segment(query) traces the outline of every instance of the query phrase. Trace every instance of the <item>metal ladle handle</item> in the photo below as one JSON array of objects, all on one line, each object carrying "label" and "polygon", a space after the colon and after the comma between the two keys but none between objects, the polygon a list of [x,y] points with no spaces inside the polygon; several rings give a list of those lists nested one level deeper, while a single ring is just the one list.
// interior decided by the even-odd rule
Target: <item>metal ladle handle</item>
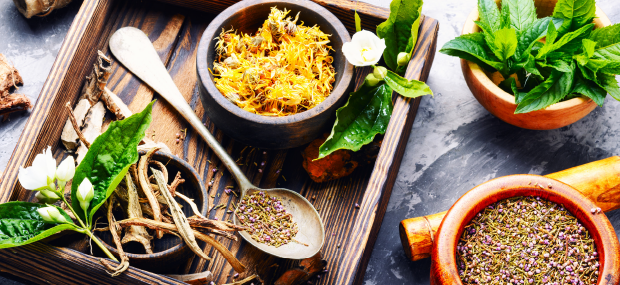
[{"label": "metal ladle handle", "polygon": [[133,27],[125,27],[116,31],[110,39],[109,44],[112,54],[128,69],[152,88],[172,105],[189,123],[201,136],[226,167],[230,171],[237,182],[243,196],[248,189],[255,188],[253,184],[248,180],[236,163],[203,124],[194,112],[178,89],[156,51],[147,35],[142,31]]}]

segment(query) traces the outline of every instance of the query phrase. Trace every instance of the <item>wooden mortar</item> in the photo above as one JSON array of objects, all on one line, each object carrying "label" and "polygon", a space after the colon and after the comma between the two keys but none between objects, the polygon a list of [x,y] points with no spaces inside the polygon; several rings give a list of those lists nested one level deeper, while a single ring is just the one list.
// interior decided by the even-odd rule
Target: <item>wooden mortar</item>
[{"label": "wooden mortar", "polygon": [[456,265],[456,247],[464,229],[474,216],[486,207],[498,201],[513,197],[524,196],[537,196],[549,201],[562,205],[577,218],[582,225],[588,230],[596,245],[600,264],[597,284],[616,285],[620,282],[620,244],[613,228],[606,216],[602,213],[592,214],[591,209],[598,207],[595,203],[572,187],[557,180],[537,175],[511,175],[491,180],[474,188],[461,197],[451,208],[445,216],[437,233],[433,247],[431,269],[431,285],[448,284],[462,284]]},{"label": "wooden mortar", "polygon": [[[546,177],[558,180],[571,186],[592,201],[605,212],[620,208],[620,157],[614,156],[603,160],[597,161],[548,175]],[[442,212],[436,214],[420,217],[412,218],[401,221],[399,227],[401,242],[406,255],[410,260],[414,261],[430,257],[435,236],[443,219],[447,212]]]}]

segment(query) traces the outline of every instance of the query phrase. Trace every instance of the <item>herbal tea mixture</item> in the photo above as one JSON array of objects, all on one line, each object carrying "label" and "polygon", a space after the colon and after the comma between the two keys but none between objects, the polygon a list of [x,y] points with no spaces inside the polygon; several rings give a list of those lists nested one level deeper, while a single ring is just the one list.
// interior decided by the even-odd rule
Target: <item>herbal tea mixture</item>
[{"label": "herbal tea mixture", "polygon": [[299,13],[294,20],[287,16],[290,11],[283,11],[273,7],[269,16],[255,36],[240,34],[233,30],[222,32],[217,43],[217,55],[213,70],[216,86],[224,96],[246,111],[265,116],[288,116],[308,110],[323,102],[331,93],[335,79],[336,72],[332,64],[334,59],[330,55],[329,36],[321,31],[318,26],[308,27],[297,23]]},{"label": "herbal tea mixture", "polygon": [[248,231],[253,239],[259,242],[278,247],[295,240],[293,239],[299,230],[297,224],[292,220],[292,215],[286,212],[279,198],[271,197],[263,191],[254,194],[245,196],[239,203],[236,214],[240,221],[249,228]]},{"label": "herbal tea mixture", "polygon": [[561,205],[531,196],[529,197],[516,197],[500,201],[484,209],[466,226],[457,247],[457,261],[460,278],[466,284],[596,284],[598,277],[599,263],[597,250],[591,235],[579,222],[576,218]]}]

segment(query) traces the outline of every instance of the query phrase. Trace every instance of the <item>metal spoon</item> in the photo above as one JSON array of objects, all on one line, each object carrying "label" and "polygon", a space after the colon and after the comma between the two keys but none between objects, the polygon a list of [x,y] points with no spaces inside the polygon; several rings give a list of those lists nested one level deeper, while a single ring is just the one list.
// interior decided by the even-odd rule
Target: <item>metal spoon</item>
[{"label": "metal spoon", "polygon": [[[268,195],[280,198],[287,212],[291,213],[294,221],[298,224],[299,231],[295,237],[297,241],[307,244],[307,246],[296,242],[291,242],[276,248],[256,241],[244,230],[240,234],[245,240],[264,252],[281,258],[298,259],[305,259],[313,256],[321,249],[325,237],[323,224],[318,213],[309,201],[295,191],[284,189],[261,189],[253,185],[245,176],[235,162],[207,129],[188,104],[176,86],[159,57],[147,35],[141,30],[131,27],[125,27],[116,31],[110,39],[109,46],[112,53],[124,66],[150,86],[173,106],[190,124],[202,137],[226,167],[232,174],[241,190],[241,197],[259,191],[265,191]],[[235,215],[234,220],[235,224],[241,224]]]}]

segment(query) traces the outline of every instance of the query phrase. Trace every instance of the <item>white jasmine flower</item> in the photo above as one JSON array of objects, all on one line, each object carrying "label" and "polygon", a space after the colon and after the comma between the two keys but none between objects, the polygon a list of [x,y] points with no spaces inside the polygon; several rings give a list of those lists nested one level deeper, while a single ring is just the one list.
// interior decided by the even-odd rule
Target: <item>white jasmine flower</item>
[{"label": "white jasmine flower", "polygon": [[379,62],[383,53],[386,48],[385,39],[380,39],[373,33],[367,30],[363,30],[353,35],[351,42],[348,42],[343,45],[342,50],[345,56],[350,63],[358,67],[375,65]]},{"label": "white jasmine flower", "polygon": [[18,178],[21,184],[25,189],[32,190],[40,190],[49,187],[53,187],[56,171],[56,160],[52,157],[51,147],[48,146],[48,148],[36,156],[31,167],[25,168],[21,167],[18,174]]}]

